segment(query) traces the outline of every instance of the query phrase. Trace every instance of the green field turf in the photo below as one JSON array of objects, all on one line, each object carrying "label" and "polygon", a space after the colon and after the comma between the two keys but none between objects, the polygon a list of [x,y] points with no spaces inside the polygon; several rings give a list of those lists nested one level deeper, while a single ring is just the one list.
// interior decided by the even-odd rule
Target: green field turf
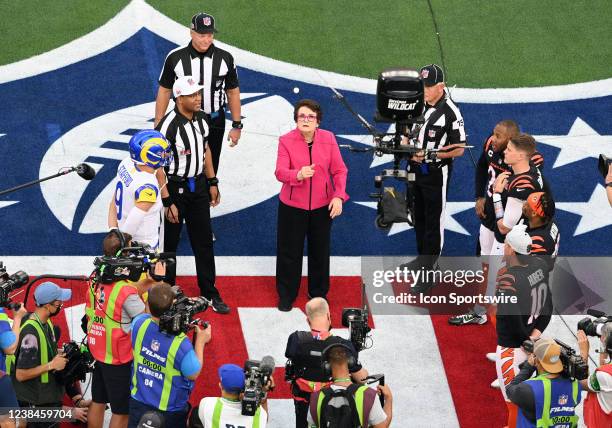
[{"label": "green field turf", "polygon": [[[290,62],[342,73],[374,78],[382,68],[390,66],[416,66],[441,59],[428,2],[424,0],[351,1],[345,0],[312,0],[308,2],[269,0],[211,0],[206,2],[190,0],[148,0],[161,12],[187,25],[194,12],[204,10],[216,15],[220,40],[263,55]],[[498,0],[431,0],[440,33],[449,83],[464,87],[501,87],[538,86],[571,83],[612,77],[612,18],[609,1],[529,0],[502,1]],[[0,12],[3,17],[2,38],[4,47],[0,53],[0,63],[9,63],[57,47],[97,27],[114,15],[128,1],[120,0],[91,2],[60,0],[43,2],[27,0],[16,2],[1,2]]]}]

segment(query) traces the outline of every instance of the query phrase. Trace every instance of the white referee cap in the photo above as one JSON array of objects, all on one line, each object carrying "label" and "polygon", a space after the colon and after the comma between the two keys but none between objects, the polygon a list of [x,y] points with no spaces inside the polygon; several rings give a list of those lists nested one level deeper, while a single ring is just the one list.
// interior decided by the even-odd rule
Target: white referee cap
[{"label": "white referee cap", "polygon": [[527,226],[521,222],[513,227],[509,233],[506,236],[505,242],[517,253],[526,255],[530,254],[531,250],[532,240],[529,234],[526,232]]},{"label": "white referee cap", "polygon": [[192,76],[184,76],[179,78],[174,82],[173,87],[173,94],[175,98],[182,96],[190,95],[204,88],[203,86],[198,84],[197,79]]}]

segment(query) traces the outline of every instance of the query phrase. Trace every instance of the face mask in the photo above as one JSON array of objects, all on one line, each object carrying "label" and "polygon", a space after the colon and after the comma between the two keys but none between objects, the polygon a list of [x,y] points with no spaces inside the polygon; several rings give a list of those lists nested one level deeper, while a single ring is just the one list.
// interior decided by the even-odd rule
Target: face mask
[{"label": "face mask", "polygon": [[59,314],[61,310],[61,305],[60,307],[56,307],[56,308],[55,312],[48,311],[50,312],[50,317],[54,317],[58,315]]}]

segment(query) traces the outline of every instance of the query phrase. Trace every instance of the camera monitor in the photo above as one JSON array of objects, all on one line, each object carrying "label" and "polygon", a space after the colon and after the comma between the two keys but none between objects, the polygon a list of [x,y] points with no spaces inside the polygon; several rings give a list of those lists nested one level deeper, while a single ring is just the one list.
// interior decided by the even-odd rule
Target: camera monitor
[{"label": "camera monitor", "polygon": [[405,68],[394,68],[382,71],[378,77],[377,92],[377,111],[376,120],[390,122],[415,122],[422,114],[424,106],[424,94],[423,83],[417,70]]}]

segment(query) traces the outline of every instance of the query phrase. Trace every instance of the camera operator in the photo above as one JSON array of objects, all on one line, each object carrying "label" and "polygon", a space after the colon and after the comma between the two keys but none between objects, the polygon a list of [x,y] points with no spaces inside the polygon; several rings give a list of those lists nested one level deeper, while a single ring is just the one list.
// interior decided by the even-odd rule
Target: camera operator
[{"label": "camera operator", "polygon": [[[102,428],[106,404],[110,403],[112,415],[110,423],[111,428],[127,427],[129,415],[129,405],[132,361],[133,357],[130,333],[131,323],[134,318],[145,311],[145,305],[139,296],[138,285],[142,282],[153,282],[148,277],[136,283],[128,280],[108,284],[100,283],[88,288],[86,302],[86,312],[89,319],[87,333],[89,349],[96,362],[92,378],[92,400],[88,420],[88,427]],[[109,232],[103,242],[104,255],[113,256],[131,244],[131,236],[114,229]]]},{"label": "camera operator", "polygon": [[513,227],[506,237],[504,252],[505,267],[500,270],[497,276],[496,297],[503,299],[497,304],[496,330],[497,336],[496,369],[503,396],[507,403],[509,413],[508,426],[514,426],[517,412],[516,406],[509,402],[505,389],[519,372],[519,365],[528,358],[522,347],[523,341],[537,339],[548,325],[552,314],[552,298],[548,285],[549,270],[545,260],[530,255],[532,242],[531,237],[527,234],[525,225],[520,224]]},{"label": "camera operator", "polygon": [[296,428],[306,428],[308,407],[311,393],[319,390],[323,387],[329,385],[329,375],[323,372],[320,356],[323,350],[332,344],[344,344],[351,349],[354,363],[349,369],[352,380],[359,382],[368,376],[367,372],[358,362],[358,354],[351,342],[345,339],[331,334],[331,317],[327,300],[316,296],[306,304],[305,310],[310,331],[296,331],[289,336],[287,343],[285,355],[291,362],[295,375],[292,381],[291,389],[294,401],[296,420]]},{"label": "camera operator", "polygon": [[[563,364],[561,360],[561,347],[552,339],[541,338],[534,343],[534,348],[527,361],[521,366],[521,370],[506,388],[507,395],[511,402],[519,407],[517,426],[524,427],[577,426],[578,418],[575,414],[575,409],[581,398],[581,388],[578,380],[565,377]],[[538,375],[534,378],[530,378],[536,370]]]},{"label": "camera operator", "polygon": [[149,314],[142,314],[133,319],[131,336],[134,356],[131,395],[129,406],[129,428],[135,428],[143,414],[150,410],[158,411],[164,418],[167,427],[181,427],[186,425],[189,408],[189,396],[202,367],[204,347],[211,339],[211,326],[203,330],[195,326],[195,341],[194,346],[183,332],[175,336],[160,330],[159,322],[161,316],[171,308],[176,294],[170,285],[164,283],[154,284],[148,293]]},{"label": "camera operator", "polygon": [[[19,343],[16,353],[16,369],[13,384],[20,407],[48,407],[61,408],[64,391],[64,385],[55,377],[55,372],[63,370],[66,366],[67,360],[62,353],[58,353],[57,336],[51,318],[56,316],[60,313],[64,302],[71,298],[71,290],[61,288],[53,282],[44,282],[37,287],[34,294],[36,308],[27,321],[23,323],[20,330]],[[78,407],[73,409],[73,416],[82,421],[86,421],[88,408]],[[27,427],[49,427],[56,423],[35,423],[30,422]]]},{"label": "camera operator", "polygon": [[[220,381],[219,386],[221,390],[221,397],[206,397],[201,400],[197,411],[195,411],[189,426],[192,428],[207,428],[232,426],[239,427],[254,427],[265,428],[267,423],[268,415],[268,410],[267,399],[263,399],[254,416],[247,416],[242,414],[241,395],[245,387],[245,374],[242,368],[234,364],[224,364],[219,368],[218,373]],[[263,387],[263,391],[266,392],[275,386],[272,377],[269,383]]]},{"label": "camera operator", "polygon": [[[580,381],[582,387],[588,392],[587,397],[584,403],[584,417],[587,427],[597,427],[612,426],[612,364],[609,359],[612,358],[612,323],[609,322],[603,325],[601,333],[601,342],[603,350],[599,352],[599,366],[591,376],[587,379]],[[577,334],[579,347],[582,358],[586,361],[588,360],[589,348],[588,338],[583,330],[578,330]]]},{"label": "camera operator", "polygon": [[442,250],[444,239],[444,230],[445,208],[449,182],[455,157],[462,156],[464,151],[463,145],[467,142],[462,115],[453,101],[446,95],[443,70],[437,65],[431,64],[421,68],[420,73],[424,86],[424,97],[426,104],[424,115],[425,122],[418,130],[416,145],[422,149],[443,149],[443,151],[431,152],[425,158],[425,152],[419,152],[411,157],[411,168],[416,174],[416,180],[413,185],[415,219],[414,220],[419,264],[429,268],[433,267]]},{"label": "camera operator", "polygon": [[[392,418],[392,395],[388,385],[380,385],[376,390],[363,385],[353,383],[349,369],[353,357],[351,348],[344,344],[336,344],[329,345],[322,353],[322,362],[326,370],[330,370],[333,381],[330,386],[311,394],[308,411],[308,420],[309,426],[319,427],[338,426],[340,420],[353,419],[353,426],[381,428],[386,428],[390,425]],[[383,408],[378,398],[378,394],[383,395],[385,403]],[[337,401],[330,403],[337,398],[344,399],[344,406]],[[344,412],[341,407],[345,407]]]},{"label": "camera operator", "polygon": [[3,413],[2,408],[18,408],[17,400],[10,376],[6,375],[6,355],[13,355],[17,348],[17,338],[20,333],[20,328],[22,319],[27,312],[24,305],[20,305],[19,309],[13,312],[13,323],[12,328],[9,322],[9,318],[4,309],[0,307],[0,391],[3,391],[0,395],[0,423],[10,424],[10,422],[3,421]]}]

